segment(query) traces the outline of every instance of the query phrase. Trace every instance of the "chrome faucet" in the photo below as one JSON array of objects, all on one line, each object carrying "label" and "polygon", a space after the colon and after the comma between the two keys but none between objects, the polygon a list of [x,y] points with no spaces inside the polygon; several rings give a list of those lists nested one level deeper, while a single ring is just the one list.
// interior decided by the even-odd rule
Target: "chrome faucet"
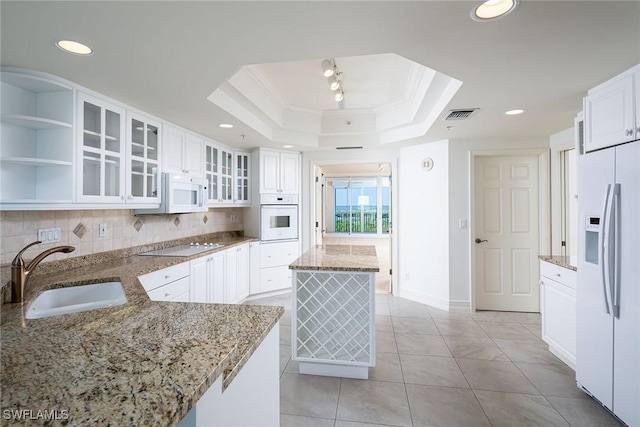
[{"label": "chrome faucet", "polygon": [[74,251],[76,247],[70,246],[60,246],[48,249],[39,254],[26,265],[21,255],[30,247],[41,243],[40,241],[36,241],[31,243],[20,250],[11,263],[11,303],[24,302],[24,291],[28,280],[32,272],[43,259],[52,254],[58,252],[69,253]]}]

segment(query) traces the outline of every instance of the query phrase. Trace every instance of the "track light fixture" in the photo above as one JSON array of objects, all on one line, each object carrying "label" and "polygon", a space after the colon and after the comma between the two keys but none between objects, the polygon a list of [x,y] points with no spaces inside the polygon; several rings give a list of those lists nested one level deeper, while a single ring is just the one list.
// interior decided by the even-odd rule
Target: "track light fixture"
[{"label": "track light fixture", "polygon": [[324,59],[321,64],[324,76],[327,77],[327,82],[328,80],[330,90],[334,91],[334,99],[339,102],[344,99],[344,92],[342,88],[342,73],[338,71],[338,70],[334,57],[329,59]]},{"label": "track light fixture", "polygon": [[323,72],[324,77],[329,77],[333,75],[335,72],[335,63],[334,63],[333,59],[324,59],[321,64]]}]

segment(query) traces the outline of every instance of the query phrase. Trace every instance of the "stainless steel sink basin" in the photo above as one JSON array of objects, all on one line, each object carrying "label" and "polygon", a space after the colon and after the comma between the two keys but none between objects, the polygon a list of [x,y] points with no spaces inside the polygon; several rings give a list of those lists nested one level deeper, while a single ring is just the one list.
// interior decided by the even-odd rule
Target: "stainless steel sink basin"
[{"label": "stainless steel sink basin", "polygon": [[121,282],[117,281],[107,282],[53,289],[45,291],[39,295],[27,306],[26,319],[36,319],[65,314],[87,311],[111,306],[115,306],[124,304],[128,301]]}]

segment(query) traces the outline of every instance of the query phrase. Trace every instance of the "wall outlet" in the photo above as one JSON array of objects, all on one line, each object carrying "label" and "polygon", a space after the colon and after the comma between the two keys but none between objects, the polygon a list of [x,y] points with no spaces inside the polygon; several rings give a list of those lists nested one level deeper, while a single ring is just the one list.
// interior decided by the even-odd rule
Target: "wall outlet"
[{"label": "wall outlet", "polygon": [[468,223],[466,219],[459,219],[459,229],[467,229],[468,227]]},{"label": "wall outlet", "polygon": [[53,243],[57,243],[61,241],[61,231],[60,227],[53,227],[51,228],[44,228],[38,229],[37,234],[37,239],[43,244]]},{"label": "wall outlet", "polygon": [[107,233],[107,225],[106,223],[102,223],[100,224],[99,225],[99,237],[106,237]]},{"label": "wall outlet", "polygon": [[230,221],[231,223],[235,223],[236,221],[236,215],[234,214],[230,214]]}]

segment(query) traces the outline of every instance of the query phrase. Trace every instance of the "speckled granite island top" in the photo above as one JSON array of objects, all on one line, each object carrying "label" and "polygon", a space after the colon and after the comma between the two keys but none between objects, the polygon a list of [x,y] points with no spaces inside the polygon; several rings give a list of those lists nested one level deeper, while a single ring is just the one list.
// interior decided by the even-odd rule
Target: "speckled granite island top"
[{"label": "speckled granite island top", "polygon": [[[283,314],[283,308],[246,305],[207,304],[150,301],[138,279],[139,275],[192,259],[188,258],[130,256],[31,278],[28,286],[27,301],[46,288],[93,282],[104,279],[121,280],[129,302],[120,306],[35,320],[24,319],[26,305],[6,304],[2,306],[0,337],[2,422],[29,425],[46,423],[44,419],[20,421],[10,418],[11,411],[28,411],[27,416],[36,417],[39,411],[56,412],[58,419],[54,424],[75,425],[111,425],[115,426],[176,425],[187,413],[220,375],[224,375],[223,384],[228,384]],[[244,241],[240,239],[225,244],[225,248]]]},{"label": "speckled granite island top", "polygon": [[577,261],[576,257],[564,256],[540,255],[539,258],[540,260],[552,263],[561,267],[573,270],[573,271],[577,271]]},{"label": "speckled granite island top", "polygon": [[318,245],[311,248],[296,260],[288,266],[293,270],[317,270],[342,271],[379,272],[379,266],[375,246],[371,245]]}]

